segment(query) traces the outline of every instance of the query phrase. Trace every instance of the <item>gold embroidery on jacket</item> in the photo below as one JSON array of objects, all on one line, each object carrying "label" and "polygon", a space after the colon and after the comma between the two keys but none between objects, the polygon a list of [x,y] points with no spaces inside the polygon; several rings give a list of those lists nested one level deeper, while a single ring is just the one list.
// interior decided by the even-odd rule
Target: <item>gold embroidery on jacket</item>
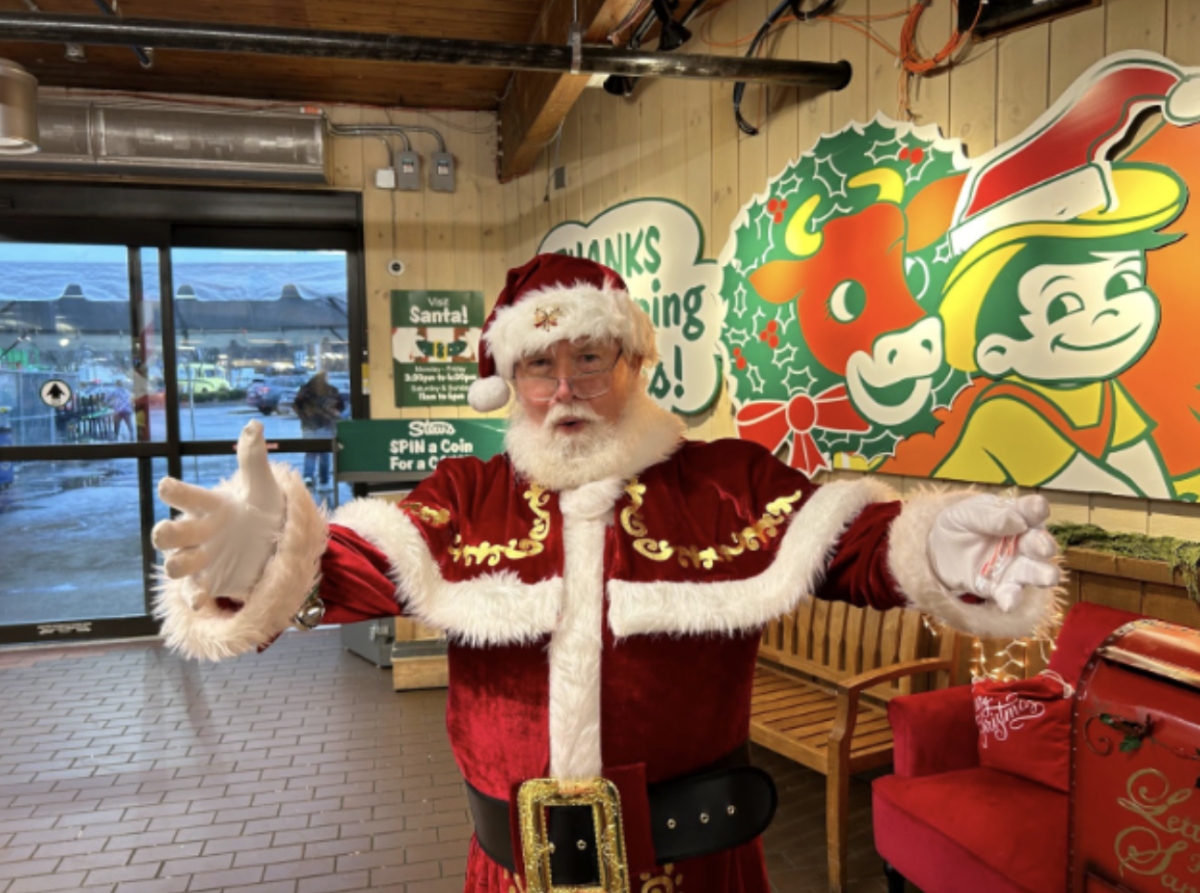
[{"label": "gold embroidery on jacket", "polygon": [[620,521],[624,531],[634,538],[633,547],[639,554],[656,561],[667,561],[675,557],[681,566],[709,570],[717,563],[730,560],[746,551],[757,551],[771,538],[778,536],[778,529],[793,510],[794,505],[803,498],[803,491],[779,498],[769,503],[763,516],[751,525],[731,535],[732,544],[702,547],[674,545],[667,541],[651,537],[639,513],[644,503],[646,488],[635,476],[624,489],[632,502],[620,513]]},{"label": "gold embroidery on jacket", "polygon": [[523,495],[535,516],[535,520],[527,537],[510,539],[506,544],[493,544],[485,540],[477,545],[462,545],[462,535],[456,535],[454,545],[447,550],[454,561],[462,561],[468,568],[474,563],[496,567],[503,558],[517,560],[538,555],[544,550],[544,543],[550,532],[550,513],[544,509],[550,498],[543,487],[532,483]]},{"label": "gold embroidery on jacket", "polygon": [[415,514],[422,520],[427,522],[436,527],[446,526],[450,519],[450,513],[446,510],[439,510],[414,502],[399,503],[401,508]]}]

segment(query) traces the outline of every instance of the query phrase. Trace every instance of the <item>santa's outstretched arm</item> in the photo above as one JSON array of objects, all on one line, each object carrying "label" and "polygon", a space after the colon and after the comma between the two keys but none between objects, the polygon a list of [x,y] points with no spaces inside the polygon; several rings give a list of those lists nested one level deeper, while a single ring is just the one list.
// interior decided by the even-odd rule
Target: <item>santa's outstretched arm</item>
[{"label": "santa's outstretched arm", "polygon": [[1050,514],[1046,500],[1039,495],[1012,499],[965,491],[917,494],[901,502],[871,478],[858,483],[826,485],[870,488],[877,500],[867,505],[845,525],[812,592],[817,597],[882,608],[898,606],[918,608],[964,633],[999,638],[1025,637],[1045,629],[1054,617],[1060,576],[1057,544],[1044,526]]},{"label": "santa's outstretched arm", "polygon": [[[238,442],[238,473],[210,491],[169,478],[159,484],[162,500],[184,513],[178,518],[158,524],[153,531],[154,544],[167,555],[160,576],[155,608],[167,645],[189,657],[217,660],[264,648],[287,628],[312,628],[321,623],[347,623],[404,613],[399,594],[407,588],[408,600],[420,608],[423,576],[437,578],[428,565],[442,542],[453,535],[452,525],[444,522],[438,530],[428,529],[392,504],[377,500],[358,500],[343,508],[331,522],[317,507],[298,473],[287,466],[268,462],[261,424],[250,422]],[[367,529],[387,529],[397,542],[409,541],[416,560],[400,574],[380,544],[354,530],[358,522]]]}]

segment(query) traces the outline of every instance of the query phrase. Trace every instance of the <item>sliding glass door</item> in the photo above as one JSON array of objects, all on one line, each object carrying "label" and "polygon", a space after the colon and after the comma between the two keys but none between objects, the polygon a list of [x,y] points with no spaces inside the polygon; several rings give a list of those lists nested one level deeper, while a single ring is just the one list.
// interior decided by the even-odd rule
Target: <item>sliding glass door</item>
[{"label": "sliding glass door", "polygon": [[156,482],[167,473],[208,487],[235,471],[234,444],[247,420],[262,420],[274,455],[305,470],[315,499],[331,504],[347,498],[330,475],[333,425],[361,405],[359,370],[364,356],[357,228],[353,227],[235,227],[162,221],[111,223],[29,221],[10,226],[0,217],[0,643],[147,635],[156,632],[150,609],[156,555],[149,541],[149,529],[168,512],[155,496]]}]

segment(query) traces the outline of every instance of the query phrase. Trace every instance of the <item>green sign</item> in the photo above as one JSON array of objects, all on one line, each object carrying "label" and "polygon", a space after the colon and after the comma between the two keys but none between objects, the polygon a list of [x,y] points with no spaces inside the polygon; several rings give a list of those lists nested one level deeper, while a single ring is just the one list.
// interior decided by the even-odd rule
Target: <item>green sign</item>
[{"label": "green sign", "polygon": [[467,390],[477,376],[480,333],[485,319],[483,294],[479,291],[395,290],[392,294],[392,349],[394,364],[396,406],[429,408],[467,405]]},{"label": "green sign", "polygon": [[486,460],[503,451],[505,422],[501,420],[411,419],[407,420],[374,420],[341,422],[336,427],[338,478],[348,481],[371,482],[406,477],[422,477],[435,470],[441,459],[471,456]]}]

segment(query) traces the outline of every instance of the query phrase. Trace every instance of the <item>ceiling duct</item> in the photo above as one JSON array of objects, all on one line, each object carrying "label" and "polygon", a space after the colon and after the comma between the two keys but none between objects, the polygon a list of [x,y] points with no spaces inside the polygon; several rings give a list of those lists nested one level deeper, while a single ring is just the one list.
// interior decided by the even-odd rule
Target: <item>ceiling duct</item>
[{"label": "ceiling duct", "polygon": [[38,105],[41,152],[36,155],[0,158],[0,171],[13,170],[308,183],[329,183],[323,116],[316,114],[244,111],[141,104],[118,104],[84,99],[43,97]]}]

